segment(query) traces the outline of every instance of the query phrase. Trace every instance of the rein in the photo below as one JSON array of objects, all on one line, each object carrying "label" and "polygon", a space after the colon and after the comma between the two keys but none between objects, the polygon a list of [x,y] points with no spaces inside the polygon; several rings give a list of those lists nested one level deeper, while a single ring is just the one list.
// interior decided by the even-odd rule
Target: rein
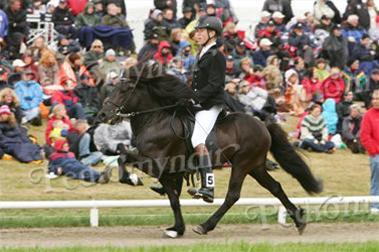
[{"label": "rein", "polygon": [[172,105],[169,105],[152,109],[127,113],[123,113],[119,112],[116,113],[116,116],[124,118],[129,118],[137,116],[143,114],[154,113],[152,112],[162,111],[168,109],[174,108],[178,106],[178,104],[176,103]]}]

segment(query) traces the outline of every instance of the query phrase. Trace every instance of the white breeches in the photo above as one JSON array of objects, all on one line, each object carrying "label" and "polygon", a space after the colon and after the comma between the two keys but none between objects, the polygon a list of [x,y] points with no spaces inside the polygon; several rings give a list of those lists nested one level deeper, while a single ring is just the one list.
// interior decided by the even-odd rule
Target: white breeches
[{"label": "white breeches", "polygon": [[205,144],[207,138],[214,126],[216,121],[219,114],[222,110],[222,106],[221,105],[219,106],[214,106],[208,110],[203,110],[196,113],[195,118],[195,124],[193,134],[191,140],[192,144],[194,148],[200,144]]}]

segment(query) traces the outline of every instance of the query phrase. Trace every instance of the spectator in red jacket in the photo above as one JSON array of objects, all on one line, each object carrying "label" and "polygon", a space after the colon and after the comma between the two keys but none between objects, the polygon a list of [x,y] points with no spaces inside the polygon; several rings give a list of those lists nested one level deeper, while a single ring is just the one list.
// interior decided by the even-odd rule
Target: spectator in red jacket
[{"label": "spectator in red jacket", "polygon": [[315,77],[313,69],[308,69],[305,74],[303,79],[301,82],[302,85],[304,90],[306,91],[306,102],[310,102],[315,94],[317,93],[321,93],[321,82]]},{"label": "spectator in red jacket", "polygon": [[159,45],[158,50],[154,56],[154,59],[161,63],[162,65],[167,66],[171,61],[173,59],[172,50],[170,43],[166,41],[161,41]]},{"label": "spectator in red jacket", "polygon": [[329,98],[330,98],[334,99],[336,103],[340,102],[345,90],[345,84],[340,72],[340,68],[334,67],[331,69],[331,73],[328,78],[324,80],[321,86],[321,90],[325,100]]},{"label": "spectator in red jacket", "polygon": [[54,129],[54,125],[57,121],[61,121],[64,126],[63,128],[68,128],[68,131],[73,131],[73,127],[69,117],[68,118],[67,112],[64,105],[60,104],[57,104],[53,109],[49,120],[48,121],[47,126],[45,132],[45,138],[47,145],[51,146],[54,141],[54,140],[51,133]]},{"label": "spectator in red jacket", "polygon": [[[362,144],[365,148],[370,156],[371,178],[371,183],[370,194],[373,196],[379,196],[379,90],[375,90],[372,97],[372,106],[365,114],[362,121],[361,126],[360,138]],[[379,203],[374,203],[376,204],[371,204],[371,213],[379,214]]]}]

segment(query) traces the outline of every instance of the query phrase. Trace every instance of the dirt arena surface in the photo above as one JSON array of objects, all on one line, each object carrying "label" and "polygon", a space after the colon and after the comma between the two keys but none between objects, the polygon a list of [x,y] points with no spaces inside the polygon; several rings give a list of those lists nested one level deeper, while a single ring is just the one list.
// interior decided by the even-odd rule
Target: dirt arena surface
[{"label": "dirt arena surface", "polygon": [[5,229],[0,231],[0,247],[61,247],[84,246],[109,246],[130,247],[170,245],[190,245],[200,243],[214,244],[225,243],[231,243],[243,241],[249,243],[259,243],[266,242],[271,244],[286,243],[317,243],[321,242],[332,243],[379,241],[379,223],[331,223],[329,224],[309,224],[304,234],[300,237],[294,227],[283,227],[279,225],[221,225],[206,236],[200,236],[192,232],[192,226],[187,226],[187,232],[184,237],[177,239],[171,239],[162,237],[164,227],[114,227],[84,228],[41,228],[19,229]]}]

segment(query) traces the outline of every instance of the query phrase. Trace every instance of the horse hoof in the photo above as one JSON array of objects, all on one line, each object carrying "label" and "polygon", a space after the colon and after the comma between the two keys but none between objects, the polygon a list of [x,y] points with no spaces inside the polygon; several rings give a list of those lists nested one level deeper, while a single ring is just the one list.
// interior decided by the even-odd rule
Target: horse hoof
[{"label": "horse hoof", "polygon": [[302,235],[305,229],[307,224],[306,223],[302,223],[298,226],[297,227],[297,228],[299,235]]},{"label": "horse hoof", "polygon": [[194,227],[193,230],[194,232],[200,235],[206,235],[207,233],[207,231],[200,225],[198,225]]},{"label": "horse hoof", "polygon": [[164,234],[166,237],[174,239],[179,237],[179,235],[177,231],[171,230],[166,230],[165,229]]}]

